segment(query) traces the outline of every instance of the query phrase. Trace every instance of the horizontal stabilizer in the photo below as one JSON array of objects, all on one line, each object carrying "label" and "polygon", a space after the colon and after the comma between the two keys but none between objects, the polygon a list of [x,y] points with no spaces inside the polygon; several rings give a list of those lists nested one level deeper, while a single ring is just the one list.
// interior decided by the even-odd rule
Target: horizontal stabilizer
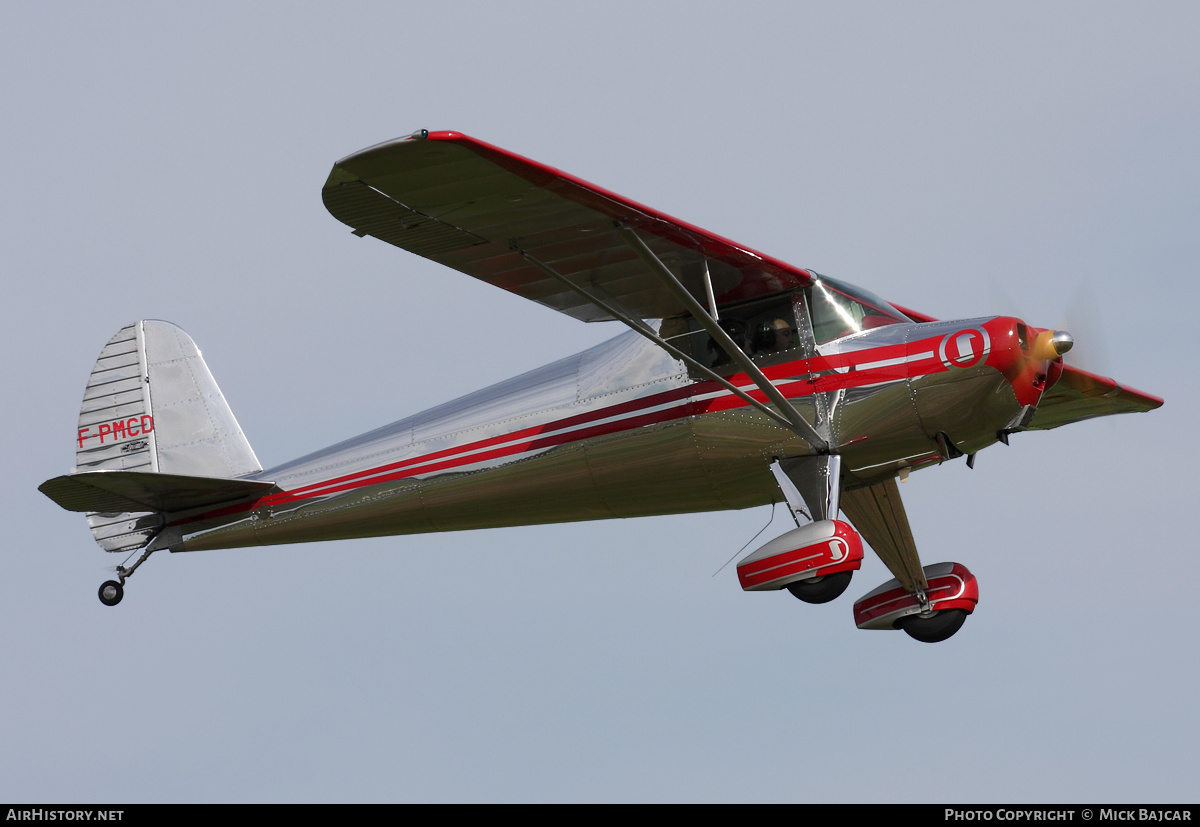
[{"label": "horizontal stabilizer", "polygon": [[66,510],[80,512],[120,513],[125,512],[174,512],[261,497],[279,490],[273,482],[189,476],[138,471],[90,471],[56,477],[43,483],[38,489]]}]

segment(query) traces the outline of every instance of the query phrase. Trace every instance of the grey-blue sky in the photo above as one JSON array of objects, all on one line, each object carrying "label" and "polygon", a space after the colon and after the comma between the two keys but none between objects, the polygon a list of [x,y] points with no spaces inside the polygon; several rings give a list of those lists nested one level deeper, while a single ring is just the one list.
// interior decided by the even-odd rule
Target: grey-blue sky
[{"label": "grey-blue sky", "polygon": [[[0,230],[8,297],[4,304],[7,564],[0,798],[36,800],[1194,800],[1198,737],[1190,589],[1200,573],[1188,539],[1197,390],[1192,370],[1200,198],[1199,14],[1191,4],[863,5],[608,3],[599,8],[448,3],[175,7],[6,4],[0,14],[9,42],[0,57],[8,183]],[[1161,411],[1024,436],[982,454],[975,473],[958,464],[914,475],[903,491],[926,560],[961,559],[981,578],[982,604],[961,635],[938,647],[854,629],[848,603],[888,576],[872,558],[845,598],[822,608],[739,590],[732,570],[709,576],[768,519],[759,511],[157,557],[135,577],[119,610],[105,610],[94,597],[107,563],[82,524],[36,493],[37,483],[68,468],[79,396],[96,352],[118,327],[137,318],[169,318],[194,335],[264,465],[274,464],[588,346],[619,331],[575,322],[348,231],[322,208],[318,189],[338,156],[420,127],[457,129],[553,165],[751,246],[945,318],[989,312],[999,287],[1035,323],[1053,323],[1084,283],[1109,334],[1108,373],[1168,399]],[[447,319],[478,319],[477,337],[455,336]]]}]

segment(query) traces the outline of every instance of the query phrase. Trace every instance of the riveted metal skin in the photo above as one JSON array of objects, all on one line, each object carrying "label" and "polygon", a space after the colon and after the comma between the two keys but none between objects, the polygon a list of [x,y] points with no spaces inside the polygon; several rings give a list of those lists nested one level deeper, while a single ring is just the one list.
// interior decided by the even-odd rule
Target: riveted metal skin
[{"label": "riveted metal skin", "polygon": [[[371,236],[583,321],[618,320],[636,330],[544,367],[271,469],[261,468],[193,341],[173,324],[145,320],[122,329],[106,346],[88,383],[77,435],[77,469],[39,488],[66,509],[86,512],[97,542],[108,551],[144,550],[134,567],[118,569],[122,582],[156,549],[183,551],[743,508],[775,502],[784,488],[794,515],[805,501],[811,516],[859,536],[836,516],[844,512],[898,578],[897,585],[925,611],[934,569],[921,567],[895,482],[915,470],[975,452],[1020,429],[1055,427],[1089,417],[1157,408],[1163,401],[1062,363],[1071,337],[1004,316],[941,322],[730,241],[539,163],[458,133],[422,131],[351,154],[336,164],[321,193],[328,210],[360,237]],[[812,528],[791,537],[792,551],[819,543]],[[823,567],[849,564],[832,552]]]},{"label": "riveted metal skin", "polygon": [[[713,383],[691,381],[682,364],[648,341],[629,332],[588,351],[284,465],[245,478],[273,481],[281,492],[239,506],[171,518],[184,537],[172,550],[190,550],[741,508],[767,504],[779,497],[768,466],[775,458],[812,455],[811,445]],[[962,322],[893,325],[862,333],[822,349],[811,360],[798,348],[795,359],[766,368],[766,373],[793,402],[799,412],[827,430],[842,456],[843,485],[865,484],[894,475],[901,466],[920,467],[942,461],[935,434],[946,431],[958,445],[975,449],[995,441],[995,434],[1021,408],[1003,373],[989,363],[948,370],[935,353],[940,340],[964,327]],[[752,390],[754,384],[743,375],[736,383]],[[972,320],[972,329],[995,320]]]}]

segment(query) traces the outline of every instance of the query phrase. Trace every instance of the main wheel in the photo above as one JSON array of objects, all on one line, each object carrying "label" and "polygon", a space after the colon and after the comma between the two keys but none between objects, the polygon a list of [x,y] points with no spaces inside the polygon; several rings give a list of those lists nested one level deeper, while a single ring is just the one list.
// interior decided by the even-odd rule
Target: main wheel
[{"label": "main wheel", "polygon": [[802,601],[812,604],[821,604],[829,602],[840,596],[848,587],[852,579],[853,571],[845,571],[790,583],[786,587],[791,594]]},{"label": "main wheel", "polygon": [[123,587],[119,582],[110,580],[102,584],[98,592],[100,601],[107,606],[114,606],[121,602],[123,595]]},{"label": "main wheel", "polygon": [[964,609],[948,609],[933,613],[931,616],[910,615],[897,620],[895,625],[916,640],[928,643],[934,643],[944,641],[956,633],[962,626],[968,614]]}]

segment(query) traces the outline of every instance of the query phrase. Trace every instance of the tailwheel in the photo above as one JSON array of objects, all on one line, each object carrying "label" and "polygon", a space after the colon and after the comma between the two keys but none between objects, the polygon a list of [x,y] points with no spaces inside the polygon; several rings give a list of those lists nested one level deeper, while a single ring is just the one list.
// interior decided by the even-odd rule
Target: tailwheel
[{"label": "tailwheel", "polygon": [[121,602],[123,595],[123,585],[126,579],[152,555],[156,549],[150,545],[142,554],[132,567],[119,566],[115,568],[120,581],[109,580],[102,584],[99,590],[99,599],[105,606],[114,606]]},{"label": "tailwheel", "polygon": [[963,625],[969,613],[962,609],[947,609],[934,612],[929,616],[911,615],[898,619],[895,623],[896,628],[900,628],[915,640],[928,643],[934,643],[943,641],[954,635]]},{"label": "tailwheel", "polygon": [[121,583],[110,580],[102,584],[98,592],[100,601],[107,606],[114,606],[121,602],[123,595],[123,587]]},{"label": "tailwheel", "polygon": [[833,601],[847,590],[852,578],[853,571],[843,571],[789,583],[786,587],[789,592],[798,599],[809,604],[821,604]]}]

